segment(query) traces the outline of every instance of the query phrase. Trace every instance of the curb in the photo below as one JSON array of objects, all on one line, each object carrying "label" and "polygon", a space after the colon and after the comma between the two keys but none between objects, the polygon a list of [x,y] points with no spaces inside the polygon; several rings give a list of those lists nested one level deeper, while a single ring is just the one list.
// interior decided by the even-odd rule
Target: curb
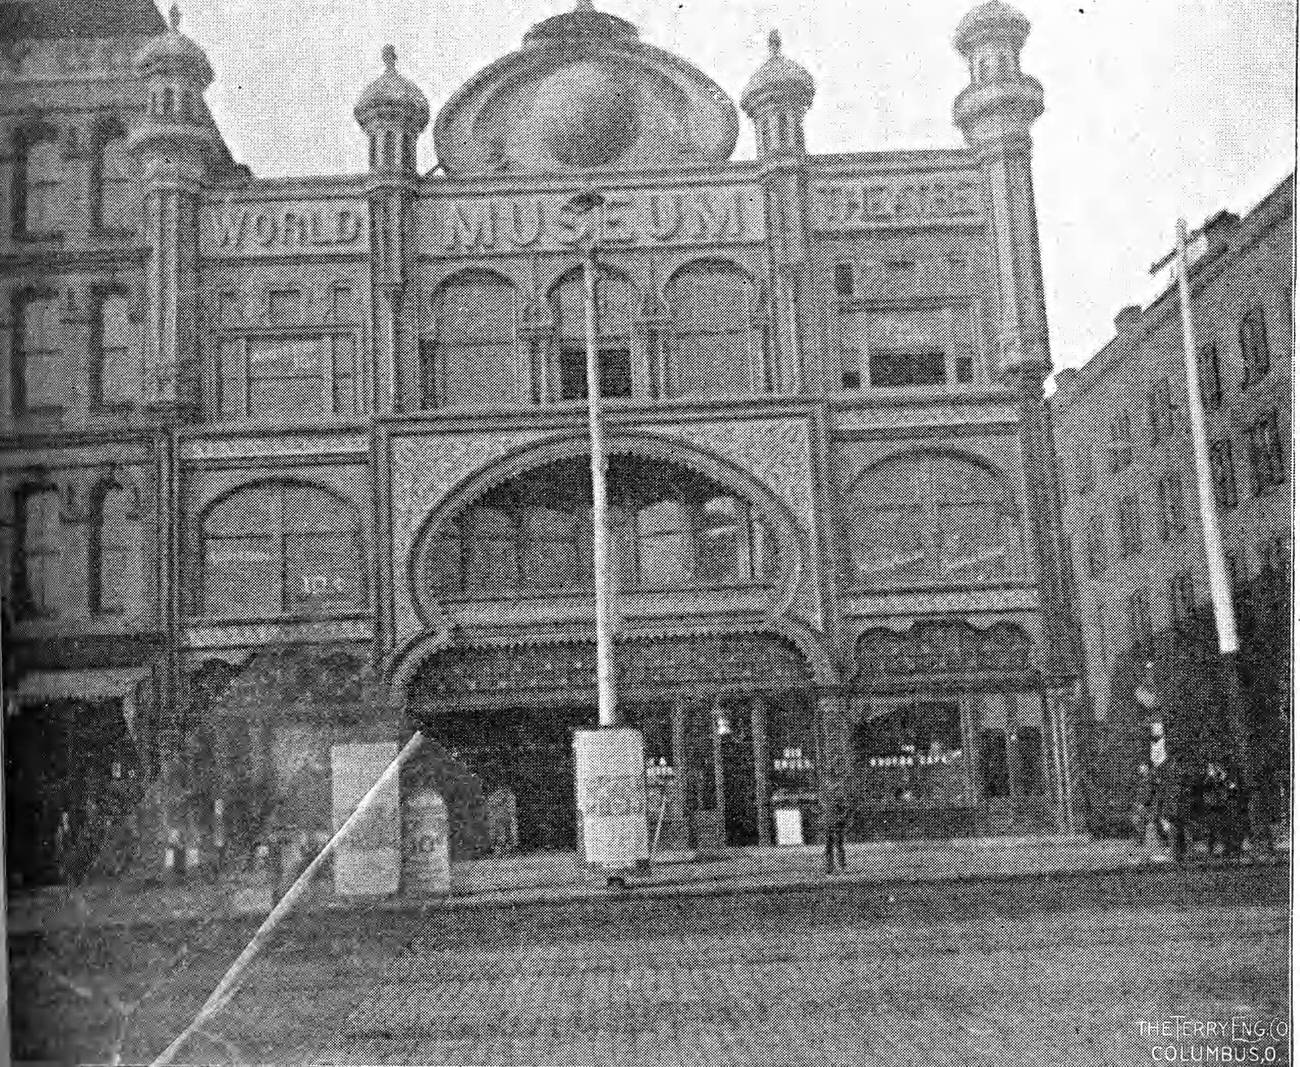
[{"label": "curb", "polygon": [[[773,896],[841,887],[911,887],[927,885],[991,885],[1038,881],[1070,881],[1125,872],[1142,877],[1194,870],[1229,870],[1276,867],[1289,863],[1289,854],[1280,852],[1271,859],[1258,859],[1244,867],[1217,861],[1198,861],[1187,864],[1136,862],[1127,852],[1106,857],[1091,865],[1064,865],[1042,869],[1011,871],[978,870],[958,873],[905,874],[864,871],[831,875],[803,875],[788,879],[725,877],[638,885],[633,880],[626,889],[611,891],[590,883],[562,888],[498,892],[482,891],[419,900],[397,897],[374,900],[326,898],[310,902],[301,914],[329,916],[372,911],[393,914],[416,913],[421,914],[502,909],[560,907],[577,904],[603,904],[674,899],[703,899],[727,896]],[[79,923],[41,922],[10,924],[10,938],[36,936],[72,929],[133,929],[185,923],[204,918],[220,923],[261,922],[266,913],[232,911],[227,900],[219,910],[187,909],[164,915],[85,917]]]}]

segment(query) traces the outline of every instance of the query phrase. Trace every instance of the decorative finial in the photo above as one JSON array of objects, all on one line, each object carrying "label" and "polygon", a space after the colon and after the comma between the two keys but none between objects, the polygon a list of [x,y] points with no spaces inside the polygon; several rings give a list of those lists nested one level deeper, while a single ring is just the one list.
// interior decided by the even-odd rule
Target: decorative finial
[{"label": "decorative finial", "polygon": [[779,30],[774,28],[769,32],[768,42],[771,55],[774,57],[780,56],[782,48],[782,39]]},{"label": "decorative finial", "polygon": [[575,13],[588,13],[595,14],[595,9],[592,0],[577,0],[575,7]]},{"label": "decorative finial", "polygon": [[390,43],[384,46],[381,52],[381,57],[385,67],[390,72],[396,72],[397,54],[394,46]]},{"label": "decorative finial", "polygon": [[173,32],[179,32],[181,21],[181,13],[178,4],[173,2],[170,8],[168,17],[170,26]]}]

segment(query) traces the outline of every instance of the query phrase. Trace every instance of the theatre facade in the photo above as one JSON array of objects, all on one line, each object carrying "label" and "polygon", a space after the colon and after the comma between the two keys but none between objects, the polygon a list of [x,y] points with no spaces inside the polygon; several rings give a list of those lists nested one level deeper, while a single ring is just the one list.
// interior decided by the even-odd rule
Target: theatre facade
[{"label": "theatre facade", "polygon": [[[519,48],[475,74],[442,107],[431,130],[436,167],[416,169],[430,105],[390,48],[355,108],[364,173],[312,179],[256,179],[232,160],[202,99],[213,74],[200,47],[150,7],[122,2],[133,36],[33,36],[0,75],[10,204],[2,258],[9,360],[2,462],[10,608],[8,750],[59,753],[10,789],[28,834],[71,838],[127,779],[163,798],[165,832],[242,849],[285,822],[327,827],[331,745],[396,738],[418,723],[435,744],[416,777],[516,795],[522,849],[574,846],[571,729],[596,722],[583,255],[595,245],[600,394],[606,399],[619,701],[666,781],[665,837],[678,845],[771,842],[773,801],[809,806],[829,784],[845,783],[853,836],[1049,831],[1069,822],[1077,671],[1044,381],[1051,368],[1039,265],[1029,129],[1042,110],[1042,87],[1019,67],[1029,23],[1000,0],[979,5],[958,26],[954,44],[971,77],[953,108],[965,145],[940,150],[814,155],[803,137],[816,86],[774,35],[739,104],[756,132],[757,160],[734,160],[740,111],[707,75],[586,2],[530,28]],[[601,206],[579,214],[571,199],[594,191]],[[56,98],[76,105],[45,115],[38,102]]]}]

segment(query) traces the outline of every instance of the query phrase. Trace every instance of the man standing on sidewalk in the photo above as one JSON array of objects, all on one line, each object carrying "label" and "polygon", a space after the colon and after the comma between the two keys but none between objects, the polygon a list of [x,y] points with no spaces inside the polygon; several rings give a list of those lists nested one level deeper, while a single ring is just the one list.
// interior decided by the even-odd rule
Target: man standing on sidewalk
[{"label": "man standing on sidewalk", "polygon": [[831,874],[837,869],[842,872],[846,870],[845,831],[848,818],[848,805],[843,781],[838,781],[831,784],[828,789],[824,831],[826,873]]}]

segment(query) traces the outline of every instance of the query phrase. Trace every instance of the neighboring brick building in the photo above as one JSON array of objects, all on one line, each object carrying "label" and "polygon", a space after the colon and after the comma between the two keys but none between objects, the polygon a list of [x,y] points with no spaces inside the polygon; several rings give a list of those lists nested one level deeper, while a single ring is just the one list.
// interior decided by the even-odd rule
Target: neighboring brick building
[{"label": "neighboring brick building", "polygon": [[706,75],[585,2],[528,30],[523,46],[476,75],[443,106],[432,131],[439,167],[418,174],[415,147],[430,107],[392,55],[354,110],[369,145],[369,173],[312,179],[256,179],[232,163],[202,101],[212,73],[200,48],[145,4],[119,0],[120,37],[73,19],[62,2],[4,3],[5,18],[28,13],[0,68],[5,189],[14,191],[0,243],[8,365],[0,450],[13,608],[9,742],[30,770],[10,787],[22,840],[78,842],[128,780],[155,782],[170,827],[196,839],[223,827],[238,849],[301,809],[335,742],[400,735],[403,708],[489,789],[514,789],[525,848],[573,843],[570,727],[593,719],[592,619],[580,245],[588,227],[564,208],[575,193],[600,186],[602,387],[608,406],[620,626],[619,691],[653,758],[672,761],[668,834],[685,839],[721,821],[731,842],[769,839],[771,792],[813,793],[825,776],[850,778],[858,835],[981,832],[1057,826],[1065,816],[1072,718],[1068,594],[1043,383],[1050,367],[1033,202],[1029,129],[1042,110],[1042,88],[1018,66],[1029,24],[1000,0],[980,5],[961,22],[955,42],[971,73],[954,109],[967,148],[816,156],[803,143],[813,78],[781,53],[779,37],[739,101],[755,126],[759,160],[733,161],[740,120],[733,100]]},{"label": "neighboring brick building", "polygon": [[[1089,686],[1097,719],[1088,746],[1090,770],[1103,797],[1120,804],[1130,785],[1151,714],[1135,706],[1132,689],[1151,660],[1167,726],[1190,754],[1231,744],[1211,698],[1214,637],[1189,427],[1178,292],[1173,285],[1148,307],[1126,307],[1115,317],[1117,336],[1083,366],[1060,371],[1051,401]],[[1237,612],[1252,681],[1248,695],[1258,733],[1257,752],[1276,799],[1283,794],[1289,757],[1289,619],[1292,494],[1290,473],[1294,174],[1242,218],[1222,211],[1208,221],[1191,251],[1190,286],[1216,503],[1237,600]]]}]

